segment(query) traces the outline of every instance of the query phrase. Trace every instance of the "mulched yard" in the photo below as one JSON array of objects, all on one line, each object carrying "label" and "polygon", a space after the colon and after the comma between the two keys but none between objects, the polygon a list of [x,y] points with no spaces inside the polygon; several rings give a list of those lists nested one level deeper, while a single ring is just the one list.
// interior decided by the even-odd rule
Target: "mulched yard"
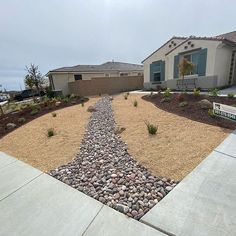
[{"label": "mulched yard", "polygon": [[[65,102],[61,101],[58,105],[53,104],[49,104],[43,103],[37,105],[41,107],[37,114],[32,115],[31,112],[32,110],[30,106],[27,107],[19,111],[15,111],[11,113],[0,116],[0,139],[9,133],[31,121],[35,119],[48,113],[50,113],[60,109],[80,104],[83,102],[84,103],[88,101],[88,98],[84,98],[82,99],[78,97],[76,97],[70,102]],[[8,123],[12,123],[16,125],[16,127],[14,128],[7,128],[7,124],[10,124]],[[24,122],[23,122],[19,119],[24,118]]]},{"label": "mulched yard", "polygon": [[207,124],[229,129],[232,130],[236,129],[236,122],[231,121],[223,118],[217,117],[210,117],[208,113],[208,109],[201,109],[201,108],[198,102],[204,99],[206,99],[211,102],[215,102],[224,104],[229,105],[236,105],[236,98],[220,97],[213,97],[205,95],[195,96],[191,94],[184,94],[184,100],[189,104],[184,107],[180,107],[179,104],[180,102],[178,98],[179,94],[175,93],[171,95],[171,102],[160,102],[163,98],[163,94],[157,94],[150,96],[151,95],[146,95],[142,97],[145,100],[153,103],[154,105],[163,110],[181,116],[185,117],[192,120]]}]

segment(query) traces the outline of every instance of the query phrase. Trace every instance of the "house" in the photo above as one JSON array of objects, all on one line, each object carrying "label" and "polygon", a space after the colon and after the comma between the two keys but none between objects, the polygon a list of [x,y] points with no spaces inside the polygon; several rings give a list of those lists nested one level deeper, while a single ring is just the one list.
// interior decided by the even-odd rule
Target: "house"
[{"label": "house", "polygon": [[120,77],[139,76],[143,76],[143,67],[142,65],[110,61],[112,62],[107,62],[100,65],[80,65],[69,67],[64,67],[57,69],[52,70],[47,73],[49,80],[51,86],[53,90],[62,90],[63,94],[66,95],[70,93],[68,84],[75,81],[84,80],[91,80],[94,78],[109,78]]},{"label": "house", "polygon": [[183,85],[186,89],[191,89],[195,87],[197,88],[206,89],[231,85],[236,85],[236,60],[235,56],[236,48],[236,31],[233,32],[227,33],[212,37],[198,37],[194,36],[186,37],[178,37],[174,36],[158,49],[151,54],[147,58],[143,60],[144,68],[144,87],[147,89],[154,89],[158,86],[164,87],[168,87],[172,89],[180,89],[183,82],[179,73],[179,65],[182,59],[184,58],[193,63],[194,68],[190,75],[186,75]]}]

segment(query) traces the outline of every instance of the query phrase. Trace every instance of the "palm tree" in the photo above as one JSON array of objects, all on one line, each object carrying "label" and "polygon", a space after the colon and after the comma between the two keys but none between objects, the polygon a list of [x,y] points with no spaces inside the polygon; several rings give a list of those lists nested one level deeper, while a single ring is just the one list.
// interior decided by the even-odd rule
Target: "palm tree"
[{"label": "palm tree", "polygon": [[185,58],[183,58],[183,59],[179,65],[178,68],[179,66],[179,72],[181,77],[182,75],[182,87],[183,89],[184,77],[185,75],[189,75],[192,72],[194,68],[194,64],[189,61]]}]

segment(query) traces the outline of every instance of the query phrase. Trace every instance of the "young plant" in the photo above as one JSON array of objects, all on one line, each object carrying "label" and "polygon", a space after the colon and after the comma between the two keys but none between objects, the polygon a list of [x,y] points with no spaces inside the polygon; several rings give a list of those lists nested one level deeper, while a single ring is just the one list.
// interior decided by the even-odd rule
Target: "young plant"
[{"label": "young plant", "polygon": [[219,93],[218,89],[216,88],[212,89],[211,89],[209,93],[209,95],[213,97],[217,97]]},{"label": "young plant", "polygon": [[128,95],[126,93],[124,96],[125,101],[126,100],[128,99]]},{"label": "young plant", "polygon": [[200,95],[200,90],[199,90],[195,88],[194,87],[193,94],[195,97],[201,96]]},{"label": "young plant", "polygon": [[171,96],[171,89],[169,88],[167,88],[164,92],[163,96],[166,98],[172,97]]},{"label": "young plant", "polygon": [[148,122],[145,122],[145,123],[147,127],[148,133],[152,135],[155,135],[157,131],[158,127],[158,126],[155,125]]},{"label": "young plant", "polygon": [[193,70],[194,68],[194,64],[189,61],[185,58],[181,61],[181,62],[178,67],[179,69],[180,76],[182,76],[182,83],[184,83],[184,77],[185,75],[189,75]]},{"label": "young plant", "polygon": [[227,94],[228,98],[234,98],[235,94],[233,93],[229,93]]},{"label": "young plant", "polygon": [[84,107],[84,102],[83,103],[82,101],[81,106]]},{"label": "young plant", "polygon": [[213,118],[215,118],[215,115],[213,109],[209,109],[208,111],[208,115]]},{"label": "young plant", "polygon": [[138,103],[136,99],[133,103],[134,107],[137,107],[138,105]]},{"label": "young plant", "polygon": [[153,91],[151,91],[149,96],[150,96],[151,99],[153,96]]},{"label": "young plant", "polygon": [[55,134],[54,130],[55,129],[51,128],[47,130],[47,136],[50,137],[54,136]]},{"label": "young plant", "polygon": [[57,115],[58,114],[54,112],[50,114],[52,114],[52,117],[56,117]]}]

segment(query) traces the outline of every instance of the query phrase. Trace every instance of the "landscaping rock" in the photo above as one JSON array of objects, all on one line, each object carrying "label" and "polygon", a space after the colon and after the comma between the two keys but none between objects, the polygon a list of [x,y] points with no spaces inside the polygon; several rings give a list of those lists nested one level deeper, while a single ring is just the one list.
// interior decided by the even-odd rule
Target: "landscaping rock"
[{"label": "landscaping rock", "polygon": [[206,99],[204,99],[198,102],[199,106],[200,104],[201,109],[212,109],[213,108],[213,104],[208,100]]},{"label": "landscaping rock", "polygon": [[59,102],[58,100],[55,104],[56,107],[60,106],[61,104],[60,100]]},{"label": "landscaping rock", "polygon": [[13,123],[8,123],[6,126],[7,129],[13,129],[17,127],[17,125]]},{"label": "landscaping rock", "polygon": [[89,112],[95,112],[96,110],[93,106],[89,106],[87,110]]},{"label": "landscaping rock", "polygon": [[170,186],[173,188],[177,183],[171,180],[154,176],[144,167],[137,163],[127,151],[127,146],[115,132],[117,126],[114,120],[113,113],[111,105],[111,101],[109,97],[103,97],[95,104],[92,110],[97,112],[92,113],[86,132],[81,144],[80,151],[74,160],[67,164],[63,165],[52,171],[48,174],[63,182],[64,182],[107,205],[133,218],[138,220],[147,212],[170,191]]}]

